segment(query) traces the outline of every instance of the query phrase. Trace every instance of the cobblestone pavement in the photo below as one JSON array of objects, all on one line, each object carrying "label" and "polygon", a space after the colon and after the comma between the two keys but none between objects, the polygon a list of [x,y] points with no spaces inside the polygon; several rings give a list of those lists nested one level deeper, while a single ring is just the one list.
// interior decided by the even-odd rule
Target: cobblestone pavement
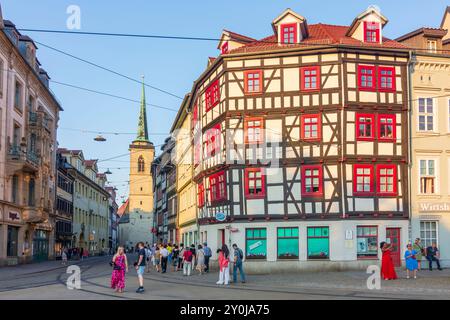
[{"label": "cobblestone pavement", "polygon": [[[127,276],[127,285],[126,292],[122,294],[114,293],[109,287],[111,269],[108,264],[110,257],[95,257],[81,262],[75,261],[70,264],[79,264],[82,272],[82,290],[68,290],[66,286],[67,277],[66,268],[56,261],[13,267],[0,268],[0,299],[207,299],[211,300],[220,299],[234,300],[239,299],[372,299],[450,299],[450,269],[439,271],[420,271],[417,279],[406,279],[405,270],[398,269],[399,280],[393,281],[382,281],[380,290],[368,290],[366,282],[369,275],[362,271],[334,272],[308,272],[292,274],[248,275],[246,284],[238,283],[225,287],[216,285],[219,273],[213,269],[209,274],[199,275],[195,272],[189,277],[184,277],[182,273],[169,270],[165,275],[154,271],[145,274],[145,284],[146,290],[144,294],[136,294],[137,279],[135,271],[131,268]],[[131,256],[128,261],[133,261]]]}]

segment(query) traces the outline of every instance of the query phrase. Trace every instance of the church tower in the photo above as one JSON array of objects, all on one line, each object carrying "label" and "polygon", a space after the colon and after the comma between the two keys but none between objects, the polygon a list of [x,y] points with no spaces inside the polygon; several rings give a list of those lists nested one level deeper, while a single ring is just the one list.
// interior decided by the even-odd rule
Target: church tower
[{"label": "church tower", "polygon": [[145,87],[143,81],[142,87],[140,111],[139,118],[137,136],[136,138],[129,147],[130,155],[130,174],[128,211],[131,213],[153,214],[153,208],[154,204],[153,197],[153,179],[151,171],[151,165],[154,159],[155,151],[154,145],[149,141],[148,132],[146,109]]},{"label": "church tower", "polygon": [[145,86],[143,80],[142,85],[141,101],[137,135],[136,139],[129,145],[130,157],[130,166],[129,195],[128,199],[119,210],[124,213],[121,216],[119,228],[119,242],[126,247],[132,248],[136,246],[139,241],[153,243],[154,237],[152,232],[154,199],[153,194],[153,179],[151,171],[151,165],[154,159],[155,151],[154,145],[149,141],[146,111]]}]

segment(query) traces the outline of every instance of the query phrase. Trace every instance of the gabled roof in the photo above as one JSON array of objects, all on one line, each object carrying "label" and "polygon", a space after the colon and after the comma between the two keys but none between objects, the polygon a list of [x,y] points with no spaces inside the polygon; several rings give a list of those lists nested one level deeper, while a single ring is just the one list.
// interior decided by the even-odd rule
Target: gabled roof
[{"label": "gabled roof", "polygon": [[287,8],[287,9],[272,21],[272,25],[275,25],[280,21],[286,16],[289,14],[294,16],[295,17],[299,20],[302,21],[306,21],[306,19],[302,16],[293,11],[289,8]]},{"label": "gabled roof", "polygon": [[350,26],[347,31],[347,36],[351,36],[356,28],[357,28],[362,19],[368,15],[373,13],[379,16],[382,22],[383,27],[388,21],[388,20],[385,16],[381,14],[380,10],[377,7],[373,6],[369,6],[365,11],[360,14],[355,18]]},{"label": "gabled roof", "polygon": [[444,12],[444,13],[440,26],[440,28],[443,28],[443,25],[445,21],[445,19],[448,13],[449,15],[450,13],[450,6],[447,6]]},{"label": "gabled roof", "polygon": [[97,163],[98,159],[92,159],[88,160],[85,160],[84,163],[87,168],[89,168],[95,166]]},{"label": "gabled roof", "polygon": [[406,49],[408,47],[396,41],[383,37],[382,43],[367,43],[353,38],[346,35],[349,28],[348,26],[334,25],[319,23],[317,24],[312,24],[308,26],[309,32],[309,36],[303,40],[298,44],[292,44],[280,46],[277,41],[276,35],[273,35],[232,50],[228,53],[242,53],[261,52],[273,50],[279,50],[285,48],[298,48],[302,47],[307,48],[312,48],[321,45],[346,45],[363,47],[368,48],[379,48],[402,49]]},{"label": "gabled roof", "polygon": [[444,29],[435,28],[423,27],[422,27],[406,34],[396,39],[395,40],[400,42],[420,34],[423,32],[424,36],[431,37],[441,38],[446,35],[448,31]]},{"label": "gabled roof", "polygon": [[249,43],[257,40],[228,30],[224,29],[222,32],[222,34],[218,44],[217,49],[221,49],[221,44],[224,40],[225,37],[227,37],[227,41],[232,41],[237,42],[242,44]]},{"label": "gabled roof", "polygon": [[121,218],[127,211],[127,210],[129,203],[129,199],[127,199],[125,203],[122,204],[119,208],[117,212],[117,216],[118,214]]}]

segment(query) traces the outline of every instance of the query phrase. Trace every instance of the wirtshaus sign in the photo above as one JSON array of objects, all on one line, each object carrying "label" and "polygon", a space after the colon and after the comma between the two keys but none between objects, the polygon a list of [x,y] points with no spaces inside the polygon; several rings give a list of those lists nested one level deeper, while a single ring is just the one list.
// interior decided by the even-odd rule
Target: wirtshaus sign
[{"label": "wirtshaus sign", "polygon": [[418,204],[419,210],[419,212],[441,212],[450,211],[450,203],[420,203]]}]

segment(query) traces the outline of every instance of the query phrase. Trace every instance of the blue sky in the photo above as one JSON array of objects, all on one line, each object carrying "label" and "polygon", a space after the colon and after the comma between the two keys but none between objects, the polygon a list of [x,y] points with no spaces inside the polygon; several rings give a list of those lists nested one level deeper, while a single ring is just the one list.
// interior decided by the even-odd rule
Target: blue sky
[{"label": "blue sky", "polygon": [[[383,35],[391,39],[423,26],[438,27],[449,0],[395,0],[340,0],[304,0],[300,1],[276,0],[258,0],[196,1],[176,0],[169,1],[149,0],[112,1],[102,0],[42,0],[38,1],[20,0],[2,0],[3,17],[15,23],[18,28],[52,29],[66,30],[67,7],[74,4],[81,8],[81,31],[177,35],[218,38],[224,28],[256,38],[262,38],[272,33],[271,21],[288,7],[307,18],[309,23],[323,23],[349,25],[356,16],[372,4],[379,6],[382,12],[389,20]],[[34,33],[29,32],[30,36],[38,41],[136,78],[144,74],[146,82],[181,96],[190,91],[193,82],[204,70],[208,56],[218,56],[217,42],[174,40],[121,38]],[[60,147],[83,150],[86,158],[105,159],[128,152],[128,146],[134,135],[106,135],[107,141],[103,143],[94,142],[94,134],[71,131],[66,128],[100,131],[136,132],[139,104],[64,87],[53,83],[51,87],[64,107],[59,125],[58,138]],[[38,58],[53,80],[72,84],[135,99],[140,99],[140,85],[77,61],[41,46],[38,52]],[[119,189],[118,204],[127,193],[128,167],[128,156],[98,163],[101,171],[110,168],[113,173],[109,178]],[[149,129],[150,133],[167,133],[170,128],[176,112],[148,108]],[[147,102],[176,109],[182,101],[147,88]],[[165,135],[149,135],[156,146],[163,142]]]}]

